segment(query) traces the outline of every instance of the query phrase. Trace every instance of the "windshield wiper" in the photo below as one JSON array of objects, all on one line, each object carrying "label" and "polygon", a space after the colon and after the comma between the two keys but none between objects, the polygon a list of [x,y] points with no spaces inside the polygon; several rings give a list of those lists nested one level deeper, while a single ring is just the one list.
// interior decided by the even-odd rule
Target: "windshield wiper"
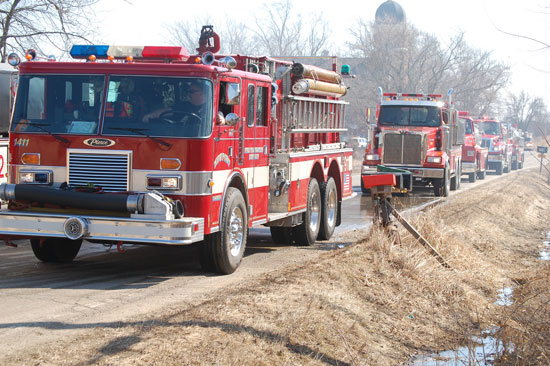
[{"label": "windshield wiper", "polygon": [[51,124],[44,123],[40,123],[20,121],[18,124],[28,125],[33,127],[37,127],[38,129],[47,133],[52,136],[59,141],[63,142],[64,143],[70,143],[70,141],[64,138],[59,136],[44,128],[42,127],[45,126],[50,126]]},{"label": "windshield wiper", "polygon": [[140,135],[145,136],[162,145],[167,147],[171,147],[173,145],[169,143],[152,136],[149,135],[142,131],[147,131],[150,129],[142,128],[135,128],[127,127],[129,128],[119,127],[107,127],[108,129],[115,130],[127,131],[135,133]]}]

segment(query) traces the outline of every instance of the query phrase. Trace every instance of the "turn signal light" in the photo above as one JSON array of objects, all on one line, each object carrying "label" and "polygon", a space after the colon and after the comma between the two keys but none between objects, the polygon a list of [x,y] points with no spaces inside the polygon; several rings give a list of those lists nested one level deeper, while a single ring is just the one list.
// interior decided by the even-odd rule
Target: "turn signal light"
[{"label": "turn signal light", "polygon": [[39,165],[40,163],[40,154],[36,153],[26,153],[22,155],[21,160],[23,164],[30,165]]},{"label": "turn signal light", "polygon": [[161,169],[170,170],[176,170],[180,168],[181,166],[181,162],[179,159],[175,158],[161,158],[160,161],[160,167]]}]

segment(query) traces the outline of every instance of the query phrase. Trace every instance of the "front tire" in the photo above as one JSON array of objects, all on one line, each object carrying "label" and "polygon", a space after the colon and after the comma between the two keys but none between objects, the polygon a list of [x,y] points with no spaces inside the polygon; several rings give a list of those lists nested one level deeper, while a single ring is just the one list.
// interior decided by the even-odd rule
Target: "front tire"
[{"label": "front tire", "polygon": [[475,183],[476,181],[476,173],[475,172],[473,173],[469,173],[468,175],[470,184],[471,183]]},{"label": "front tire", "polygon": [[438,197],[446,197],[449,195],[450,189],[450,175],[449,168],[447,165],[444,170],[444,177],[433,181],[434,191],[434,195]]},{"label": "front tire", "polygon": [[246,245],[248,229],[248,219],[246,205],[243,197],[240,191],[233,187],[229,187],[227,191],[221,219],[220,231],[206,236],[201,249],[200,257],[201,265],[204,270],[225,274],[233,273],[238,267],[243,257]]},{"label": "front tire", "polygon": [[314,244],[318,236],[321,224],[321,197],[319,185],[316,179],[312,177],[309,182],[307,197],[307,204],[306,211],[303,215],[303,223],[293,228],[293,236],[297,245],[310,246]]},{"label": "front tire", "polygon": [[328,240],[333,235],[336,225],[338,214],[338,196],[335,182],[333,178],[329,177],[326,183],[321,186],[321,205],[322,209],[321,220],[321,225],[318,236],[318,240]]},{"label": "front tire", "polygon": [[64,263],[71,262],[76,256],[81,248],[82,240],[71,240],[67,238],[55,238],[41,239],[35,238],[37,239],[31,239],[31,247],[37,259],[46,263]]},{"label": "front tire", "polygon": [[451,184],[450,189],[454,191],[454,190],[458,190],[460,187],[462,170],[461,163],[459,163],[456,168],[454,177],[451,181]]},{"label": "front tire", "polygon": [[499,164],[496,168],[496,174],[498,175],[502,175],[503,173],[503,164]]},{"label": "front tire", "polygon": [[486,175],[486,170],[482,171],[479,171],[478,174],[478,179],[482,180],[485,179]]}]

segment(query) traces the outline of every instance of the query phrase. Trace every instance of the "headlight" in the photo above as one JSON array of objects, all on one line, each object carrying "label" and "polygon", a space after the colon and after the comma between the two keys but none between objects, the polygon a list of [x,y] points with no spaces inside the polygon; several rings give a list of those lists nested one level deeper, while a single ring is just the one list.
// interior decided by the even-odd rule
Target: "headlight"
[{"label": "headlight", "polygon": [[443,159],[439,156],[428,156],[427,158],[427,162],[430,163],[440,164],[442,160]]},{"label": "headlight", "polygon": [[181,189],[181,176],[147,176],[147,189],[164,189],[177,190]]},{"label": "headlight", "polygon": [[380,159],[378,154],[368,154],[364,157],[366,157],[366,160],[378,160]]},{"label": "headlight", "polygon": [[497,151],[501,151],[503,146],[501,145],[495,145],[491,146],[491,151],[495,152]]},{"label": "headlight", "polygon": [[51,184],[53,180],[53,171],[19,171],[18,182],[22,184]]}]

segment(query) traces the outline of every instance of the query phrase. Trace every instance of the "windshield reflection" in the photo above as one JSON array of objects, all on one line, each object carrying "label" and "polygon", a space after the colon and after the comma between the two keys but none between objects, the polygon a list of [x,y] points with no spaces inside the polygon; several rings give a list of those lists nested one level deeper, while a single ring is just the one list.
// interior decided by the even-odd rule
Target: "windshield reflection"
[{"label": "windshield reflection", "polygon": [[114,134],[118,135],[135,134],[142,134],[136,131],[147,131],[147,135],[163,137],[201,137],[208,136],[212,129],[212,85],[210,81],[203,79],[167,77],[118,76],[112,76],[109,81],[108,90],[106,101],[103,134]]},{"label": "windshield reflection", "polygon": [[21,75],[13,119],[12,132],[37,132],[60,133],[76,133],[97,134],[104,87],[104,76],[92,75]]},{"label": "windshield reflection", "polygon": [[379,122],[383,125],[414,126],[423,126],[436,127],[441,125],[441,112],[439,107],[431,106],[383,106],[380,111]]},{"label": "windshield reflection", "polygon": [[[21,75],[11,132],[29,132],[55,134],[98,134],[102,111],[104,111],[102,135],[125,135],[155,137],[188,137],[193,138],[210,136],[212,129],[212,107],[213,89],[211,81],[207,79],[176,77],[161,77],[116,75],[109,78],[107,88],[105,75]],[[107,96],[103,97],[105,88]]]},{"label": "windshield reflection", "polygon": [[481,122],[480,125],[485,134],[490,135],[499,135],[500,133],[500,123],[496,122]]}]

